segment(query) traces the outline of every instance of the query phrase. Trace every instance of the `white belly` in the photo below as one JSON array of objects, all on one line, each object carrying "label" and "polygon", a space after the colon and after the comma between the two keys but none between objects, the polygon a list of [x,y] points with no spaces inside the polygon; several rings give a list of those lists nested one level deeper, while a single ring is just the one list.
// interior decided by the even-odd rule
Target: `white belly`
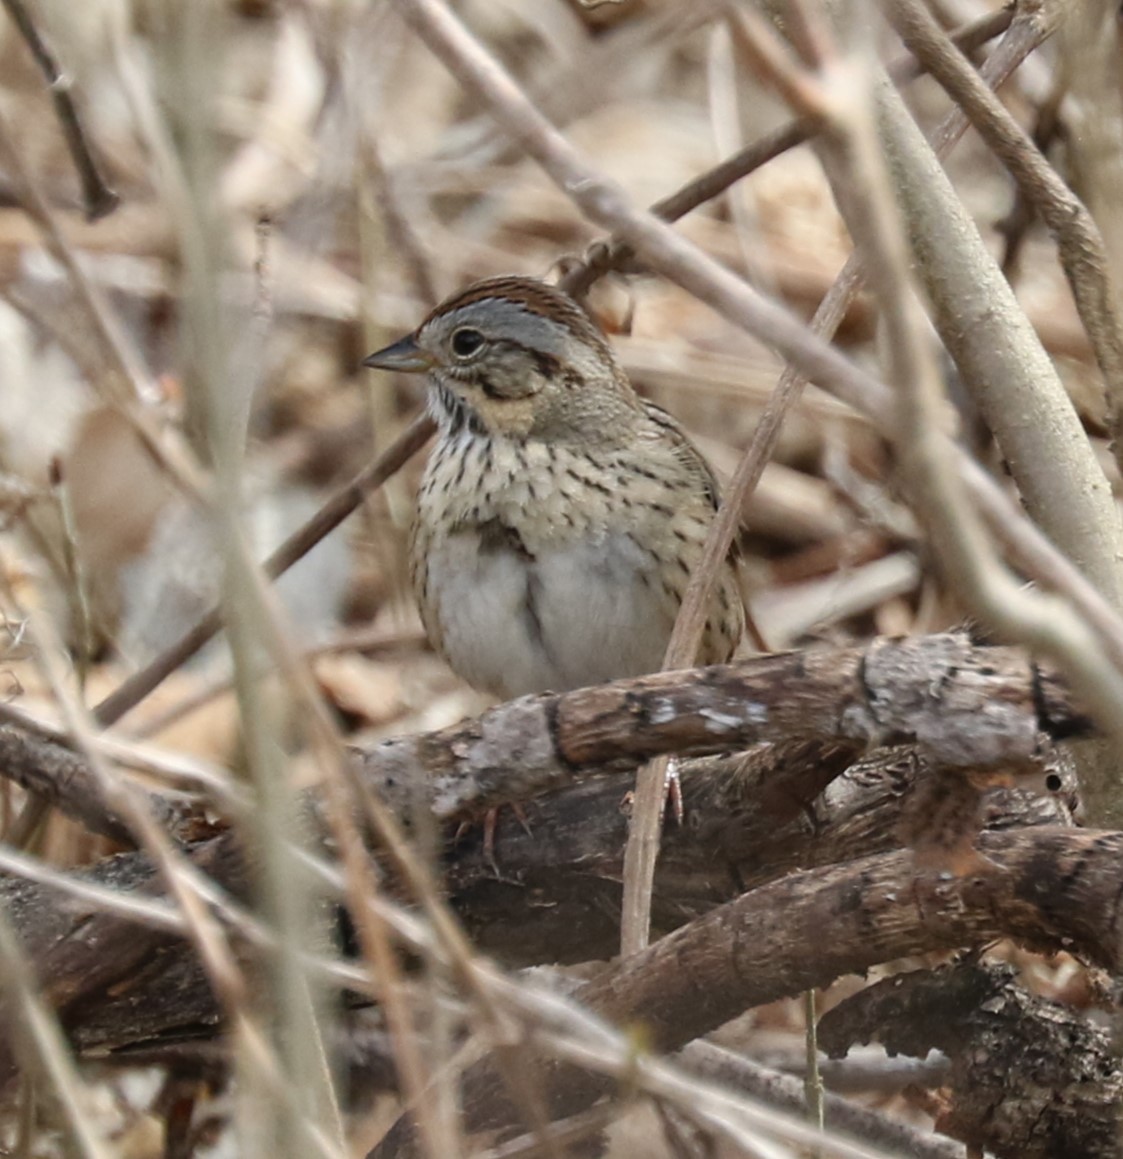
[{"label": "white belly", "polygon": [[544,552],[533,560],[508,549],[481,550],[475,533],[461,533],[432,544],[428,562],[430,591],[439,593],[436,610],[443,648],[453,668],[469,683],[505,698],[546,690],[559,691],[658,669],[677,611],[677,601],[663,590],[653,559],[626,536],[609,536],[601,542]]}]

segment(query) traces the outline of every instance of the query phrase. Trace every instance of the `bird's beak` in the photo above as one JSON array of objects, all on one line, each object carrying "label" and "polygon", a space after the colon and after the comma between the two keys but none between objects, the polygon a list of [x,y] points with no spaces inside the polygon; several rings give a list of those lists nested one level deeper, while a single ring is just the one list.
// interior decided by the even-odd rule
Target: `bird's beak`
[{"label": "bird's beak", "polygon": [[407,336],[363,359],[362,365],[370,368],[408,372],[424,372],[432,368],[434,360],[428,353],[419,348],[412,336]]}]

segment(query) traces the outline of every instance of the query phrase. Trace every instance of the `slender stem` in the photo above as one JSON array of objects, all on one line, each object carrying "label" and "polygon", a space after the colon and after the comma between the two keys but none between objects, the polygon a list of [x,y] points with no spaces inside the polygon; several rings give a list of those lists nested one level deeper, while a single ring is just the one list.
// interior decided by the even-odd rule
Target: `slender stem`
[{"label": "slender stem", "polygon": [[[814,988],[810,988],[803,993],[803,1005],[805,1020],[805,1064],[804,1091],[809,1121],[820,1131],[824,1129],[824,1088],[819,1068],[817,1033],[817,1011],[816,994]],[[821,1153],[817,1150],[812,1153],[812,1159],[817,1159]]]},{"label": "slender stem", "polygon": [[120,202],[119,196],[107,183],[96,160],[73,96],[72,80],[62,71],[56,58],[29,14],[22,0],[0,0],[26,44],[46,80],[66,142],[81,182],[87,220],[92,222],[112,212]]},{"label": "slender stem", "polygon": [[[299,560],[358,507],[364,497],[378,488],[427,442],[434,429],[431,419],[424,415],[415,420],[378,459],[332,496],[311,519],[290,536],[266,561],[264,569],[269,578],[276,578]],[[95,719],[104,727],[111,725],[138,704],[170,674],[197,652],[222,629],[221,612],[216,607],[166,650],[126,680],[94,708]]]},{"label": "slender stem", "polygon": [[[664,669],[690,667],[695,661],[718,575],[741,525],[741,516],[777,446],[784,419],[800,398],[807,381],[794,362],[789,362],[768,400],[749,445],[741,459],[685,593],[663,661]],[[624,954],[636,952],[647,944],[650,933],[650,903],[659,848],[667,758],[658,758],[639,770],[625,864],[621,947]],[[866,281],[860,254],[852,254],[811,320],[812,333],[831,339]],[[1024,43],[1019,35],[1015,52],[1003,40],[986,67],[989,83],[1001,84],[1037,42]],[[945,157],[967,128],[966,118],[956,109],[937,127],[932,137],[938,155]],[[732,28],[748,44],[753,36],[741,20],[733,19]],[[813,122],[809,115],[794,123],[806,126]]]}]

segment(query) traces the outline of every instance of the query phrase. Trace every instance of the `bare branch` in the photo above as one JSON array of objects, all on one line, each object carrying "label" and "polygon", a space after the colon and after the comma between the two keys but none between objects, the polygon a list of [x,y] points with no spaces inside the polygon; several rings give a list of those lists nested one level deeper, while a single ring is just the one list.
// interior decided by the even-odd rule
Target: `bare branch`
[{"label": "bare branch", "polygon": [[119,205],[120,197],[107,183],[95,158],[74,99],[72,81],[64,72],[28,12],[22,0],[2,0],[4,6],[42,72],[54,103],[57,116],[82,185],[86,219],[92,222],[112,212]]},{"label": "bare branch", "polygon": [[925,68],[945,88],[1012,175],[1027,202],[1036,210],[1057,241],[1059,255],[1104,379],[1116,462],[1123,474],[1123,325],[1120,321],[1117,288],[1113,285],[1104,240],[1086,207],[1052,167],[1009,112],[947,38],[924,5],[913,0],[886,0],[884,7],[891,23]]},{"label": "bare branch", "polygon": [[951,1094],[940,1129],[1004,1158],[1045,1159],[1061,1152],[1096,1159],[1113,1159],[1118,1153],[1118,1105],[1123,1092],[1123,1077],[1107,1031],[1068,1006],[1030,993],[1016,983],[1012,967],[983,965],[972,957],[941,968],[900,974],[848,998],[825,1015],[820,1025],[822,1042],[832,1055],[843,1054],[851,1043],[877,1038],[890,1053],[922,1054],[935,1046],[952,1062],[944,1082]]},{"label": "bare branch", "polygon": [[[620,189],[597,173],[528,101],[522,92],[447,10],[433,0],[395,0],[438,57],[468,89],[492,108],[497,118],[589,218],[633,244],[649,265],[737,324],[782,351],[803,374],[867,414],[877,427],[891,434],[892,401],[887,388],[816,337],[783,308],[767,300],[654,217],[631,208]],[[1093,631],[1062,601],[1054,600],[1038,606],[1036,593],[1026,592],[1020,597],[1034,608],[1040,625],[1051,624],[1055,630],[1042,633],[1035,643],[1064,666],[1104,727],[1123,742],[1123,678],[1104,652],[1104,631]],[[947,454],[975,502],[990,508],[1010,508],[997,483],[977,467],[962,449],[952,444]],[[1101,597],[1091,597],[1087,587],[1070,587],[1064,593],[1085,614],[1097,616],[1110,627],[1113,655],[1120,655],[1123,626]],[[1110,503],[1098,530],[1085,519],[1081,524],[1094,539],[1115,542],[1110,528],[1119,521]],[[1115,547],[1107,554],[1079,555],[1081,564],[1097,558],[1108,576],[1115,573]],[[1099,504],[1107,502],[1106,482],[1097,468],[1089,485]],[[1089,491],[1074,496],[1061,520],[1071,520],[1072,509],[1086,510]],[[1038,549],[1062,558],[1037,532]],[[1073,535],[1073,527],[1065,525],[1065,536]]]},{"label": "bare branch", "polygon": [[[705,545],[703,555],[689,583],[663,661],[665,670],[689,666],[694,662],[717,575],[737,533],[745,503],[758,484],[778,442],[784,418],[801,395],[807,380],[790,363],[781,375],[735,473]],[[637,773],[634,833],[625,880],[625,901],[622,925],[622,953],[630,953],[645,946],[667,766],[665,759],[659,759]],[[860,252],[853,254],[812,319],[811,331],[830,339],[866,280]],[[732,27],[750,47],[761,41],[759,56],[763,65],[775,65],[774,78],[783,85],[785,70],[791,71],[780,48],[770,45],[772,34],[741,7],[732,13]],[[789,80],[787,87],[798,112],[805,114],[797,124],[810,126],[818,124],[827,107],[811,81]],[[961,116],[953,115],[941,124],[932,136],[940,156],[949,152],[967,125]],[[1002,63],[991,68],[992,80],[999,83],[1037,42],[1025,43],[1021,37],[1018,50],[995,53]]]},{"label": "bare branch", "polygon": [[[263,566],[266,574],[274,578],[288,569],[356,509],[366,495],[374,491],[428,441],[435,429],[427,414],[415,420],[383,454],[353,480],[330,497],[313,517],[298,529],[273,553]],[[104,727],[111,725],[142,700],[170,674],[197,652],[222,629],[221,615],[217,607],[174,644],[122,684],[94,709],[95,719]]]},{"label": "bare branch", "polygon": [[[906,956],[983,944],[997,937],[1010,937],[1038,946],[1065,947],[1111,969],[1118,969],[1122,932],[1116,885],[1123,870],[1123,834],[1046,830],[982,834],[979,844],[988,868],[963,878],[918,878],[910,852],[873,856],[826,870],[792,874],[717,909],[606,970],[579,990],[575,997],[594,1014],[619,1027],[643,1021],[655,1051],[673,1050],[726,1022],[746,1008],[826,984],[844,974],[863,973],[874,964]],[[464,1098],[465,1116],[473,1130],[516,1122],[494,1071],[486,1060],[468,1073]],[[548,1073],[552,1114],[573,1115],[612,1089],[611,1080],[574,1066],[555,1065]],[[371,1157],[416,1155],[409,1118],[403,1117]]]}]

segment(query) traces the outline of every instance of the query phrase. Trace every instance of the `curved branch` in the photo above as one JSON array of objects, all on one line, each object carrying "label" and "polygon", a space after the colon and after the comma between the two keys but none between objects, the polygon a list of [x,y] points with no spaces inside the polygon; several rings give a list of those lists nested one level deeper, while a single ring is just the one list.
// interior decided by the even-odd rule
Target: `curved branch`
[{"label": "curved branch", "polygon": [[[1038,947],[1066,948],[1112,970],[1119,968],[1123,933],[1118,884],[1123,871],[1123,833],[1043,829],[983,834],[979,843],[988,863],[978,872],[962,877],[917,875],[912,853],[900,851],[868,857],[841,866],[789,875],[717,909],[607,969],[573,995],[583,1006],[616,1026],[642,1025],[653,1050],[670,1052],[719,1027],[744,1010],[901,957],[977,945],[1004,936]],[[469,1070],[462,1099],[467,1123],[472,1130],[509,1126],[518,1120],[489,1059]],[[543,1067],[545,1091],[553,1116],[573,1115],[613,1089],[611,1079],[556,1061]],[[417,1155],[410,1118],[404,1116],[371,1154],[371,1159]]]}]

